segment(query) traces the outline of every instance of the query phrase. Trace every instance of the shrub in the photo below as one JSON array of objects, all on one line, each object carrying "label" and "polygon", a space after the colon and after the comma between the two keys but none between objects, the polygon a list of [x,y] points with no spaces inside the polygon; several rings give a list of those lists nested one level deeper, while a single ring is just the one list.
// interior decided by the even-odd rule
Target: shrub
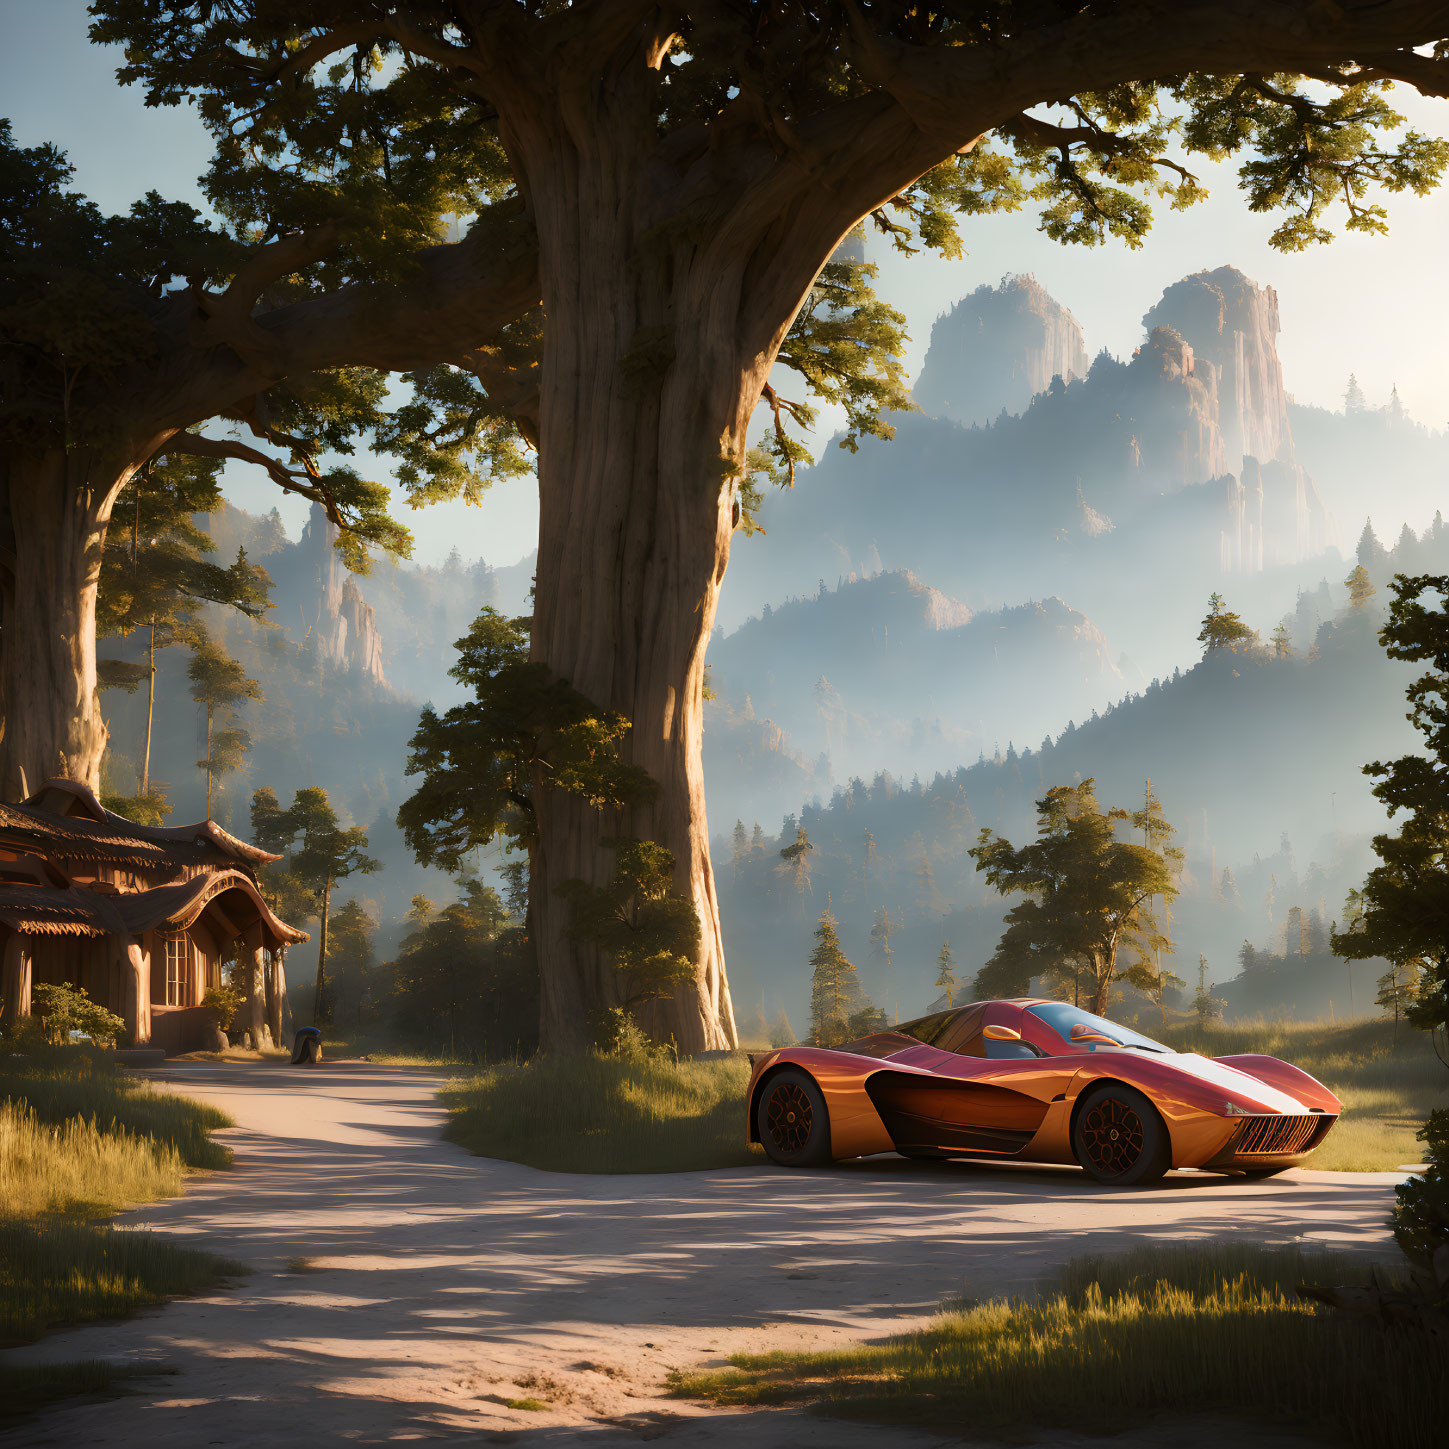
[{"label": "shrub", "polygon": [[91,1000],[83,988],[64,983],[39,983],[34,986],[32,995],[35,1012],[42,1022],[42,1029],[49,1040],[56,1044],[68,1041],[72,1032],[84,1034],[98,1045],[109,1046],[126,1030],[123,1019]]},{"label": "shrub", "polygon": [[229,1031],[244,999],[244,993],[239,987],[229,982],[221,986],[208,987],[200,1004],[210,1015],[218,1028],[224,1032]]},{"label": "shrub", "polygon": [[1435,1110],[1417,1135],[1426,1145],[1427,1172],[1411,1177],[1397,1188],[1398,1200],[1394,1216],[1394,1234],[1404,1252],[1417,1266],[1430,1270],[1436,1277],[1442,1301],[1449,1303],[1449,1110]]}]

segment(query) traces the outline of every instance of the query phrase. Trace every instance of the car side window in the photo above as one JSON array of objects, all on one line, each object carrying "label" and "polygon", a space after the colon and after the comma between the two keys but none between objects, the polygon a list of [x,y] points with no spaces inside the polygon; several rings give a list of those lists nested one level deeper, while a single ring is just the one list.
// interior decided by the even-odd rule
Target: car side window
[{"label": "car side window", "polygon": [[949,1050],[944,1041],[956,1026],[962,1014],[962,1010],[958,1009],[935,1014],[894,1028],[900,1033],[912,1037],[925,1044]]},{"label": "car side window", "polygon": [[982,1029],[985,1013],[985,1005],[962,1011],[950,1031],[944,1034],[936,1044],[943,1050],[966,1056],[984,1056]]},{"label": "car side window", "polygon": [[1032,1058],[1044,1055],[1039,1049],[1026,1041],[1000,1040],[985,1040],[985,1054],[988,1059],[1001,1059]]}]

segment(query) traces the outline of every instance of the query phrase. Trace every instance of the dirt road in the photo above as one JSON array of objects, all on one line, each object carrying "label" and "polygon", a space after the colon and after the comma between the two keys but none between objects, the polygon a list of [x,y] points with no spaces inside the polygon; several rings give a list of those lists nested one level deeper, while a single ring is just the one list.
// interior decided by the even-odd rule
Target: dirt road
[{"label": "dirt road", "polygon": [[[433,1073],[346,1062],[314,1069],[184,1062],[158,1069],[156,1080],[225,1108],[239,1125],[222,1135],[236,1153],[235,1170],[196,1178],[185,1196],[123,1218],[245,1262],[252,1271],[229,1290],[120,1322],[68,1331],[6,1356],[12,1362],[86,1358],[157,1363],[175,1371],[118,1401],[63,1408],[0,1437],[0,1444],[141,1446],[383,1444],[415,1439],[535,1443],[552,1448],[665,1438],[670,1446],[935,1445],[936,1438],[863,1430],[780,1412],[716,1413],[658,1397],[664,1374],[745,1349],[829,1344],[884,1335],[927,1318],[946,1294],[988,1295],[1035,1285],[1071,1256],[1152,1241],[1243,1237],[1259,1242],[1302,1241],[1388,1254],[1393,1175],[1296,1172],[1263,1183],[1176,1173],[1153,1191],[1121,1193],[1096,1187],[1073,1170],[914,1163],[888,1156],[815,1173],[755,1167],[650,1177],[570,1177],[474,1157],[440,1139]],[[1144,1431],[1140,1443],[1221,1443],[1221,1425],[1187,1432]],[[1304,1441],[1269,1435],[1251,1438],[1255,1449]],[[546,1401],[544,1411],[508,1408],[505,1399]]]}]

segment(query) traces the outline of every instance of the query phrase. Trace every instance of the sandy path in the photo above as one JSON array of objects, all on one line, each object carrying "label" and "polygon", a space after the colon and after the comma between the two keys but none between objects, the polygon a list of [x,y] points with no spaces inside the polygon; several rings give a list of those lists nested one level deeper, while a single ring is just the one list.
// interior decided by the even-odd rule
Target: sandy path
[{"label": "sandy path", "polygon": [[[525,1439],[550,1448],[663,1438],[678,1446],[934,1445],[937,1438],[859,1429],[778,1412],[721,1414],[657,1397],[664,1373],[745,1349],[840,1342],[890,1333],[930,1315],[945,1294],[982,1296],[1035,1284],[1070,1256],[1148,1241],[1241,1236],[1262,1242],[1305,1241],[1386,1253],[1393,1175],[1296,1172],[1260,1183],[1179,1173],[1148,1193],[1101,1190],[1076,1171],[914,1163],[888,1156],[812,1174],[756,1167],[651,1177],[572,1177],[474,1157],[438,1138],[437,1076],[418,1070],[343,1063],[315,1069],[170,1062],[155,1079],[229,1110],[239,1125],[222,1135],[236,1153],[235,1170],[197,1178],[185,1196],[124,1218],[244,1261],[252,1271],[231,1290],[121,1322],[71,1330],[7,1355],[11,1362],[85,1358],[156,1362],[177,1371],[123,1400],[64,1408],[0,1437],[4,1445],[309,1445],[463,1438],[475,1443]],[[1140,1443],[1221,1443],[1221,1425],[1191,1432],[1144,1431]],[[547,1412],[508,1409],[502,1399],[546,1399]],[[1258,1435],[1254,1447],[1303,1442]]]}]

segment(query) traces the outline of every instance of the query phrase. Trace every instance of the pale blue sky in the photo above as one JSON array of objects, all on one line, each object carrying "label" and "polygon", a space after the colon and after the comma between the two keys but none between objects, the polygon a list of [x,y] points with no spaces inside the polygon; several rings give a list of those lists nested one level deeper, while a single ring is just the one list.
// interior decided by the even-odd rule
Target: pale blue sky
[{"label": "pale blue sky", "polygon": [[[1345,236],[1305,254],[1281,255],[1266,245],[1276,219],[1248,213],[1229,170],[1199,167],[1213,195],[1185,214],[1161,210],[1150,240],[1135,253],[1115,243],[1096,248],[1061,247],[1041,235],[1031,214],[973,220],[964,228],[968,256],[952,263],[923,253],[906,259],[872,248],[882,267],[877,288],[907,315],[912,336],[908,359],[911,374],[918,370],[934,319],[967,291],[1010,272],[1032,272],[1081,321],[1090,354],[1101,347],[1126,356],[1141,339],[1140,318],[1167,285],[1192,271],[1230,264],[1278,290],[1283,331],[1279,341],[1287,387],[1299,400],[1338,407],[1347,375],[1355,371],[1372,404],[1384,400],[1395,383],[1410,413],[1437,428],[1449,421],[1449,188],[1429,198],[1389,198],[1392,231],[1386,239]],[[196,181],[210,154],[206,136],[188,110],[147,110],[138,91],[114,84],[117,53],[88,44],[84,0],[0,0],[0,115],[8,116],[22,145],[52,140],[70,153],[78,187],[107,209],[122,210],[148,189],[202,205]],[[499,485],[479,510],[452,504],[407,515],[421,561],[440,561],[455,544],[465,556],[508,564],[533,548],[537,504],[531,481]],[[1398,93],[1397,102],[1420,130],[1449,135],[1449,103]],[[280,497],[270,485],[229,474],[228,490],[241,506],[268,508]],[[295,535],[303,507],[284,498],[279,505]]]}]

